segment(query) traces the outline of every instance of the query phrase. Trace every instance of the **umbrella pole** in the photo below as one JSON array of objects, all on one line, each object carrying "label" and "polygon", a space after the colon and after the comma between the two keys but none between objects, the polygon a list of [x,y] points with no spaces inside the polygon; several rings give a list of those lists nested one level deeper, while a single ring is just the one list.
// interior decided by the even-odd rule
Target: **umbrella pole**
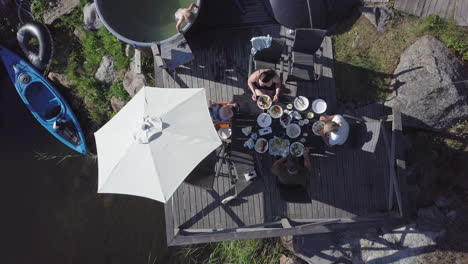
[{"label": "umbrella pole", "polygon": [[313,28],[312,14],[310,4],[310,0],[307,0],[307,4],[309,17],[310,24],[310,28]]}]

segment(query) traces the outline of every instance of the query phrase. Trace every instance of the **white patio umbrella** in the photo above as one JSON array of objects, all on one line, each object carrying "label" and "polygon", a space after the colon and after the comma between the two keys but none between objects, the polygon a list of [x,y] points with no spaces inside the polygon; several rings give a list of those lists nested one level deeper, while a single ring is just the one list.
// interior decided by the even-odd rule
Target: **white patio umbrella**
[{"label": "white patio umbrella", "polygon": [[199,162],[220,145],[221,141],[214,127],[209,114],[205,90],[201,88],[184,89],[143,87],[126,106],[99,130],[95,134],[98,158],[98,193],[116,193],[140,196],[164,202],[168,200],[177,188]]}]

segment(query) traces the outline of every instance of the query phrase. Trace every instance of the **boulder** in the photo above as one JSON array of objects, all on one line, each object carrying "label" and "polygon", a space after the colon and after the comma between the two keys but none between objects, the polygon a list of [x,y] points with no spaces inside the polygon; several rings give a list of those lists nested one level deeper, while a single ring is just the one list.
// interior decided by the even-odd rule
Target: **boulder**
[{"label": "boulder", "polygon": [[78,28],[74,28],[76,29],[73,32],[74,36],[75,36],[81,41],[83,41],[86,35],[86,32],[85,34],[84,30]]},{"label": "boulder", "polygon": [[281,255],[279,262],[279,264],[300,264],[302,263],[298,260],[294,258],[289,257],[284,255]]},{"label": "boulder", "polygon": [[435,206],[430,206],[432,207],[421,208],[419,209],[417,214],[418,216],[417,221],[418,229],[427,231],[439,231],[444,229],[446,222],[445,215]]},{"label": "boulder", "polygon": [[294,254],[308,263],[319,264],[352,263],[357,264],[369,263],[380,264],[406,264],[419,263],[422,253],[432,250],[436,245],[436,241],[445,235],[446,231],[433,232],[423,231],[416,229],[415,223],[390,230],[383,229],[379,231],[372,229],[362,232],[345,232],[336,236],[331,236],[327,238],[318,238],[313,235],[294,236]]},{"label": "boulder", "polygon": [[388,106],[399,108],[404,116],[404,125],[427,128],[442,129],[447,129],[452,127],[460,120],[464,120],[468,118],[468,84],[464,82],[452,83],[466,79],[466,74],[463,69],[461,62],[454,56],[450,54],[444,44],[431,36],[426,36],[422,37],[409,47],[405,51],[400,58],[400,62],[397,67],[394,73],[397,85],[395,89],[396,95],[391,95],[385,104]]},{"label": "boulder", "polygon": [[146,85],[147,81],[145,75],[141,73],[136,73],[134,69],[134,64],[133,61],[130,65],[130,70],[126,72],[123,82],[124,89],[128,92],[128,94],[132,97],[144,86]]},{"label": "boulder", "polygon": [[445,231],[437,232],[422,232],[416,229],[414,224],[410,225],[404,226],[378,237],[371,239],[360,239],[360,249],[356,252],[361,252],[361,258],[365,263],[406,264],[418,263],[421,254],[428,250],[433,249],[436,245],[436,240],[444,235]]},{"label": "boulder", "polygon": [[114,112],[118,112],[124,107],[126,103],[125,101],[118,98],[114,96],[110,99],[111,106]]},{"label": "boulder", "polygon": [[375,26],[378,31],[382,33],[385,32],[387,24],[393,19],[395,15],[393,11],[387,7],[385,6],[362,6],[361,9],[362,14],[369,20],[371,24]]},{"label": "boulder", "polygon": [[43,17],[44,23],[49,25],[53,23],[54,21],[62,16],[70,13],[78,6],[79,2],[79,0],[54,0],[49,2],[49,6],[48,8],[44,13]]},{"label": "boulder", "polygon": [[53,83],[55,84],[59,84],[64,87],[69,89],[70,88],[73,86],[73,82],[70,80],[63,74],[52,72],[51,71],[48,75],[48,79]]},{"label": "boulder", "polygon": [[101,28],[102,28],[103,24],[100,19],[97,13],[95,4],[94,2],[92,3],[87,3],[83,9],[83,18],[84,28],[88,30],[97,30]]},{"label": "boulder", "polygon": [[106,83],[110,84],[111,83],[116,79],[117,75],[117,70],[116,70],[114,65],[114,61],[112,57],[108,55],[107,55],[102,58],[100,65],[95,74],[95,78],[100,81]]}]

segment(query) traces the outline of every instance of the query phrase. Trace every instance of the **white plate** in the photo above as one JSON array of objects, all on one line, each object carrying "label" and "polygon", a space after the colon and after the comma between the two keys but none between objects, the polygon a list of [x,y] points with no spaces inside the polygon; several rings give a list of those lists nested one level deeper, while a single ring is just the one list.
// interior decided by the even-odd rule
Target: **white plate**
[{"label": "white plate", "polygon": [[320,136],[320,128],[322,128],[325,124],[324,122],[320,121],[316,121],[312,126],[312,130],[315,135]]},{"label": "white plate", "polygon": [[294,101],[294,107],[299,111],[305,111],[309,106],[309,101],[306,97],[302,96],[298,96]]},{"label": "white plate", "polygon": [[[273,106],[269,108],[268,112],[272,117],[273,118],[280,118],[283,114],[283,110],[281,106],[277,105],[273,105]],[[276,109],[279,111],[274,111],[272,110]]]},{"label": "white plate", "polygon": [[327,103],[322,99],[317,99],[312,102],[312,109],[316,114],[320,114],[324,113],[327,109]]},{"label": "white plate", "polygon": [[293,124],[289,124],[286,128],[286,133],[288,137],[293,138],[297,138],[301,133],[301,128],[298,124],[292,123]]},{"label": "white plate", "polygon": [[292,156],[299,157],[303,155],[304,151],[304,145],[300,142],[295,142],[290,145],[290,152]]},{"label": "white plate", "polygon": [[255,150],[259,153],[265,153],[268,149],[268,142],[267,140],[263,138],[259,138],[256,142],[255,146]]},{"label": "white plate", "polygon": [[270,108],[272,104],[272,99],[267,95],[261,95],[263,96],[258,96],[257,101],[257,105],[259,108],[264,110]]},{"label": "white plate", "polygon": [[263,128],[264,127],[269,127],[271,125],[272,121],[272,119],[270,115],[266,113],[262,113],[258,116],[257,121],[258,125]]}]

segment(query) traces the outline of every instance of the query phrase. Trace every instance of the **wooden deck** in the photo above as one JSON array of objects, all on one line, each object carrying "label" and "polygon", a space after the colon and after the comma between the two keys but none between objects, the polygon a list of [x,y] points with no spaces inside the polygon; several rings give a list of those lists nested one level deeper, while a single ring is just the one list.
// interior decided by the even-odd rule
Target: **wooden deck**
[{"label": "wooden deck", "polygon": [[[227,173],[227,167],[223,166],[219,177],[215,178],[211,190],[185,183],[178,188],[171,199],[165,204],[167,239],[169,245],[175,245],[300,234],[332,232],[358,225],[381,224],[390,219],[400,219],[395,214],[396,205],[389,208],[390,180],[389,152],[381,138],[374,154],[350,149],[337,149],[335,157],[323,158],[314,157],[312,161],[314,170],[307,191],[310,197],[307,201],[289,202],[281,199],[275,178],[271,174],[272,159],[268,156],[257,157],[261,175],[238,199],[224,206],[221,201],[235,192]],[[247,85],[250,48],[250,39],[255,36],[266,35],[285,39],[290,46],[292,38],[287,29],[276,24],[252,27],[237,27],[221,30],[211,29],[201,30],[200,27],[186,36],[195,57],[193,61],[172,71],[156,69],[157,86],[171,88],[205,88],[207,92],[207,99],[215,102],[228,101],[238,102],[251,100]],[[324,68],[322,78],[317,82],[285,85],[286,94],[292,96],[301,95],[324,98],[329,103],[329,113],[334,113],[338,110],[333,72],[333,50],[331,38],[326,37],[322,44],[323,57],[315,63],[322,64]],[[358,110],[357,114],[375,118],[390,114],[382,105],[373,105]],[[404,190],[404,181],[400,172],[399,177],[400,188]],[[392,128],[388,127],[388,134],[392,136]],[[172,47],[162,46],[163,51]],[[402,159],[400,166],[405,167]]]},{"label": "wooden deck", "polygon": [[427,16],[431,14],[436,14],[450,21],[453,18],[456,24],[462,26],[468,26],[468,1],[464,0],[396,0],[394,7],[398,10],[414,15],[418,16],[423,17]]}]

